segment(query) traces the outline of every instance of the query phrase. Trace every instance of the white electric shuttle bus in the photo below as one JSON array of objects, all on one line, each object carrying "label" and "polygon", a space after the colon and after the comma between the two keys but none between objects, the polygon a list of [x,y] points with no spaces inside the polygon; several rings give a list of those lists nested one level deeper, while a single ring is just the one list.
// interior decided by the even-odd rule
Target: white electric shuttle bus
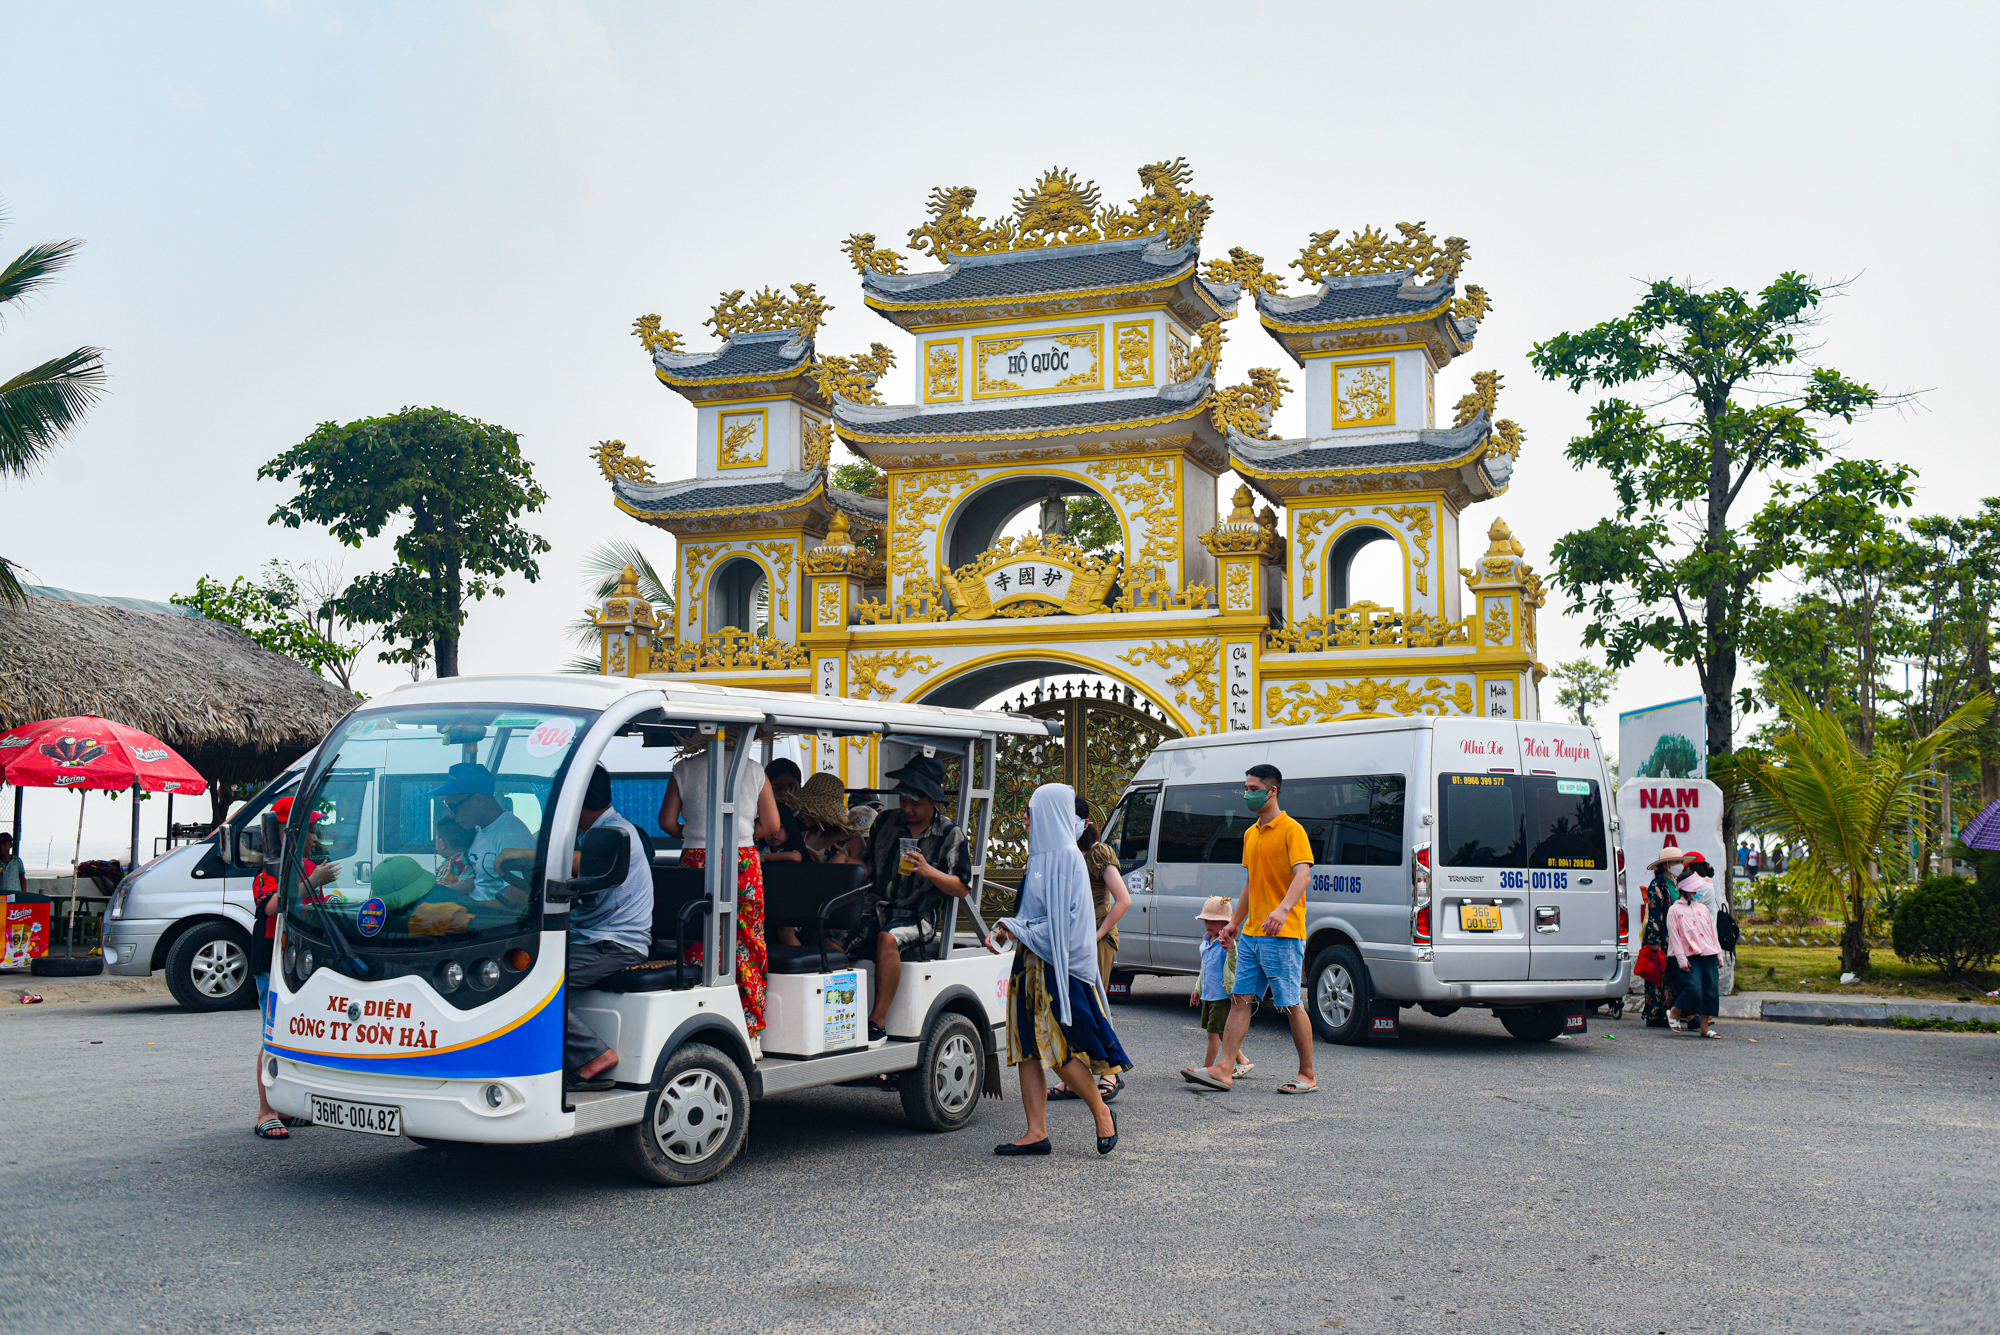
[{"label": "white electric shuttle bus", "polygon": [[[999,1097],[1008,960],[954,939],[960,901],[951,900],[941,939],[905,965],[881,1043],[867,1042],[873,964],[825,947],[828,923],[867,889],[863,866],[767,863],[765,909],[771,956],[762,1055],[753,1056],[734,977],[736,858],[714,858],[705,870],[655,864],[651,958],[587,990],[565,988],[566,921],[585,879],[570,874],[585,786],[603,763],[619,788],[657,803],[675,749],[707,735],[708,791],[725,795],[706,815],[708,848],[728,846],[736,795],[779,737],[805,737],[854,757],[848,738],[868,738],[883,775],[918,753],[939,756],[959,775],[955,817],[971,841],[970,919],[977,929],[1000,735],[1047,735],[1043,722],[1000,713],[600,677],[554,675],[457,678],[404,686],[354,711],[312,757],[282,837],[283,914],[264,1015],[261,1076],[278,1111],[318,1124],[436,1145],[543,1142],[613,1128],[625,1163],[642,1179],[663,1184],[701,1183],[724,1171],[745,1142],[752,1100],[788,1091],[887,1076],[913,1123],[936,1131],[962,1128],[984,1095]],[[433,844],[439,804],[430,796],[454,763],[476,761],[495,777],[495,797],[533,839],[533,866],[503,864],[508,888],[483,900],[433,883],[447,856]],[[371,859],[345,861],[323,897],[299,893],[307,821],[324,831],[366,827]],[[619,1055],[608,1092],[564,1091],[565,1012],[578,1013]],[[774,944],[784,926],[797,927],[802,948]],[[643,828],[651,811],[624,812]]]}]

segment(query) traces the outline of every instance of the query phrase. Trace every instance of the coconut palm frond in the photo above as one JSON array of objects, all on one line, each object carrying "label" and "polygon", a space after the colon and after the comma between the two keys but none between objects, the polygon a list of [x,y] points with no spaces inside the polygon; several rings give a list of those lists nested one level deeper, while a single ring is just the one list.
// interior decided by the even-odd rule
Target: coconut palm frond
[{"label": "coconut palm frond", "polygon": [[4,558],[0,558],[0,605],[25,605],[27,595],[15,572],[17,568],[14,563]]},{"label": "coconut palm frond", "polygon": [[1810,861],[1833,883],[1856,913],[1862,910],[1881,864],[1888,860],[1923,799],[1924,785],[1938,777],[1934,765],[1942,750],[1960,734],[1981,725],[1993,701],[1983,695],[1963,705],[1928,734],[1907,742],[1879,741],[1872,753],[1860,751],[1837,715],[1813,705],[1797,691],[1781,690],[1778,701],[1786,729],[1767,752],[1742,751],[1720,767],[1722,780],[1735,790],[1740,818],[1806,849]]},{"label": "coconut palm frond", "polygon": [[579,654],[565,661],[557,670],[564,673],[588,675],[600,675],[602,671],[602,664],[599,657]]},{"label": "coconut palm frond", "polygon": [[0,305],[16,301],[31,294],[48,282],[72,260],[84,244],[82,239],[37,243],[0,269]]},{"label": "coconut palm frond", "polygon": [[639,594],[657,607],[673,607],[674,599],[667,580],[662,578],[647,555],[634,544],[627,541],[614,541],[594,547],[582,560],[581,567],[594,599],[601,599],[613,593],[624,568],[629,564],[637,574]]},{"label": "coconut palm frond", "polygon": [[104,392],[105,372],[99,349],[86,347],[49,360],[0,384],[0,475],[24,476],[40,464]]}]

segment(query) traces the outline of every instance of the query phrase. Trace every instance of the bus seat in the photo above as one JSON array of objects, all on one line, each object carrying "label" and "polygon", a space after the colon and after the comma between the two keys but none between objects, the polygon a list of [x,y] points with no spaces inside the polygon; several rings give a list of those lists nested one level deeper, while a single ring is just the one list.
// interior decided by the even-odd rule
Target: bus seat
[{"label": "bus seat", "polygon": [[699,985],[702,980],[702,966],[655,959],[628,967],[601,980],[594,985],[595,990],[622,993],[630,993],[685,989]]},{"label": "bus seat", "polygon": [[[769,972],[787,974],[818,973],[850,967],[851,962],[843,952],[822,946],[829,926],[842,925],[843,908],[856,905],[869,882],[867,868],[856,865],[781,862],[764,864],[765,916]],[[795,927],[804,945],[786,946],[775,940],[776,928]]]},{"label": "bus seat", "polygon": [[689,905],[707,901],[702,868],[656,867],[651,868],[654,892],[651,959],[672,961],[679,959],[678,945],[682,932],[681,915]]}]

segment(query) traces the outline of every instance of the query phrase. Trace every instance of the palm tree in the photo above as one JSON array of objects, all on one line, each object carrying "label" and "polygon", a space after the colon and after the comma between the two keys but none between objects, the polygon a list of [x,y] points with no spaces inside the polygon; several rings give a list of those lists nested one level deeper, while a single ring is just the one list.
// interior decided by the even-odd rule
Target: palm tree
[{"label": "palm tree", "polygon": [[1992,698],[1982,693],[1960,707],[1926,735],[1906,742],[1876,739],[1872,752],[1862,751],[1837,715],[1816,706],[1793,687],[1782,687],[1777,695],[1783,728],[1768,751],[1744,749],[1723,760],[1711,759],[1711,776],[1733,791],[1739,819],[1807,852],[1797,865],[1809,888],[1839,901],[1844,922],[1841,948],[1843,969],[1860,974],[1870,963],[1864,927],[1867,906],[1874,900],[1881,867],[1902,839],[1905,826],[1920,810],[1927,784],[1939,777],[1932,764],[1952,739],[1979,726],[1993,706]]},{"label": "palm tree", "polygon": [[[51,359],[0,383],[0,476],[23,479],[35,471],[103,393],[105,375],[100,349],[85,347]],[[35,244],[0,270],[0,313],[10,303],[19,303],[48,283],[73,259],[83,243],[79,238]],[[26,599],[13,562],[0,556],[0,602],[19,603]],[[7,219],[0,211],[0,225]]]},{"label": "palm tree", "polygon": [[[616,541],[594,547],[580,563],[593,605],[614,593],[626,565],[631,565],[637,576],[638,593],[653,605],[655,613],[670,621],[675,605],[673,593],[652,564],[648,556],[632,542]],[[580,645],[595,646],[598,642],[598,629],[587,610],[568,626],[571,635]],[[601,668],[600,658],[594,654],[579,654],[564,664],[562,671],[597,675]]]}]

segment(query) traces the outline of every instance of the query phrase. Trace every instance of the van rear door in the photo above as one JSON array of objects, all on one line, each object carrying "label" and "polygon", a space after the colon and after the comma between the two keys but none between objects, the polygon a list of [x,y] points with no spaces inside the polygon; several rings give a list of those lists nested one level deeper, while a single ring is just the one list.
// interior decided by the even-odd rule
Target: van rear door
[{"label": "van rear door", "polygon": [[1617,972],[1616,923],[1619,892],[1609,834],[1605,774],[1594,737],[1583,729],[1524,723],[1520,726],[1522,753],[1527,770],[1520,782],[1525,831],[1526,870],[1531,918],[1529,978],[1537,980],[1603,980]]},{"label": "van rear door", "polygon": [[1452,720],[1435,728],[1432,761],[1435,775],[1436,835],[1433,852],[1432,927],[1435,975],[1442,981],[1522,981],[1530,977],[1529,908],[1523,867],[1525,852],[1518,788],[1520,763],[1516,727],[1512,721]]}]

